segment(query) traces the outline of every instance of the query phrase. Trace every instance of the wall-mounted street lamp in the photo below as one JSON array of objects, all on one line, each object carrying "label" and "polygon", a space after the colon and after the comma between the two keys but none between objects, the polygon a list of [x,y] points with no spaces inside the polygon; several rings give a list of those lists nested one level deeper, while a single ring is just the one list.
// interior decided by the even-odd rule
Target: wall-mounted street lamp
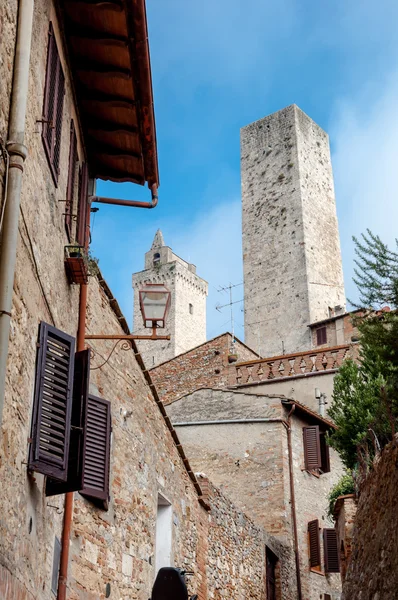
[{"label": "wall-mounted street lamp", "polygon": [[84,336],[86,340],[106,340],[110,339],[115,340],[170,340],[170,335],[157,335],[156,330],[159,328],[164,328],[171,301],[171,292],[162,284],[153,284],[147,283],[143,288],[139,290],[139,296],[140,308],[142,315],[145,328],[152,328],[152,336],[133,334],[125,335],[117,334],[113,335],[105,334],[93,334]]},{"label": "wall-mounted street lamp", "polygon": [[156,335],[156,328],[164,328],[168,312],[170,307],[171,294],[164,284],[146,284],[139,292],[139,298],[140,308],[143,318],[144,328],[153,328],[153,335]]}]

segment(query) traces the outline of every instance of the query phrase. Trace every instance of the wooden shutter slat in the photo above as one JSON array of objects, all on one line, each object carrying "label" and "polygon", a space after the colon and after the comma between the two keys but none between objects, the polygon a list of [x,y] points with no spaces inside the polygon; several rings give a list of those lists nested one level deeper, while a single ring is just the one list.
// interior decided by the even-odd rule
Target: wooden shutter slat
[{"label": "wooden shutter slat", "polygon": [[83,162],[80,173],[79,190],[78,211],[76,233],[76,239],[78,244],[86,248],[88,247],[88,233],[87,229],[88,215],[88,168],[86,163]]},{"label": "wooden shutter slat", "polygon": [[73,400],[71,422],[72,427],[71,431],[68,461],[68,477],[66,482],[60,482],[47,477],[46,486],[46,495],[49,496],[82,490],[84,433],[84,428],[86,419],[87,401],[89,386],[90,364],[90,349],[75,353],[75,358],[73,392]]},{"label": "wooden shutter slat", "polygon": [[90,395],[88,399],[86,419],[83,473],[83,482],[84,486],[80,493],[87,498],[103,500],[107,502],[109,497],[109,473],[110,451],[111,418],[110,405],[108,401]]},{"label": "wooden shutter slat", "polygon": [[310,563],[310,567],[319,567],[321,564],[320,539],[319,532],[319,524],[318,520],[314,520],[308,523],[309,545]]},{"label": "wooden shutter slat", "polygon": [[[69,445],[73,374],[73,363],[75,342],[74,338],[47,324],[42,322],[39,329],[39,343],[37,352],[35,385],[32,422],[32,440],[29,453],[29,469],[63,480],[67,478],[67,465]],[[49,346],[62,345],[65,365],[61,368],[67,367],[66,376],[59,377],[60,357],[50,356]],[[47,368],[51,362],[51,369]],[[66,359],[68,355],[69,363]]]},{"label": "wooden shutter slat", "polygon": [[312,469],[321,468],[322,464],[321,457],[320,441],[319,426],[311,426],[309,427],[303,427],[303,433],[304,451],[305,465],[306,469],[310,470]]},{"label": "wooden shutter slat", "polygon": [[325,573],[336,573],[340,572],[339,555],[337,540],[337,534],[335,528],[325,528],[323,531],[324,553],[325,567]]}]

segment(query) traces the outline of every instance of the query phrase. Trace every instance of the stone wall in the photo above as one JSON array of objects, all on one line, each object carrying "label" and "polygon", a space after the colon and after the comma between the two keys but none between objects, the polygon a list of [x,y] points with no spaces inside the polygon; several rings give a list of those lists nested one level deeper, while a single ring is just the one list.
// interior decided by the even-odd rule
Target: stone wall
[{"label": "stone wall", "polygon": [[396,534],[398,527],[398,518],[396,497],[398,486],[398,436],[395,440],[385,447],[379,459],[374,465],[360,491],[352,541],[352,553],[343,590],[342,600],[395,600],[397,596],[398,578],[398,538]]},{"label": "stone wall", "polygon": [[353,532],[357,508],[357,504],[354,494],[349,494],[351,495],[340,496],[335,503],[334,512],[335,526],[337,534],[338,544],[340,555],[340,573],[342,581],[344,584],[348,565],[351,559],[352,551]]},{"label": "stone wall", "polygon": [[272,356],[308,349],[312,346],[308,324],[329,317],[328,307],[345,303],[342,269],[328,137],[317,125],[296,106],[293,105],[245,127],[241,131],[241,168],[243,211],[243,252],[245,311],[245,342],[263,356]]},{"label": "stone wall", "polygon": [[[235,368],[228,362],[232,340],[231,334],[225,333],[152,369],[151,375],[162,401],[166,404],[198,389],[204,387],[215,387],[220,388],[227,387],[230,377],[230,370]],[[241,361],[257,359],[259,355],[236,339],[235,346],[235,351]]]}]

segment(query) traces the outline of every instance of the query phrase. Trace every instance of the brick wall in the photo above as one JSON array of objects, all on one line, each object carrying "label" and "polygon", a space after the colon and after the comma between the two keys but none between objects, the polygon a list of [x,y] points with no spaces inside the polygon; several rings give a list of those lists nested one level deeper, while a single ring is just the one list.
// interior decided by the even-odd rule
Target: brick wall
[{"label": "brick wall", "polygon": [[[229,372],[235,368],[228,361],[232,339],[231,334],[225,333],[152,369],[151,375],[162,401],[166,404],[197,389],[205,387],[226,387],[230,379]],[[236,339],[235,349],[239,361],[258,359],[258,355]]]}]

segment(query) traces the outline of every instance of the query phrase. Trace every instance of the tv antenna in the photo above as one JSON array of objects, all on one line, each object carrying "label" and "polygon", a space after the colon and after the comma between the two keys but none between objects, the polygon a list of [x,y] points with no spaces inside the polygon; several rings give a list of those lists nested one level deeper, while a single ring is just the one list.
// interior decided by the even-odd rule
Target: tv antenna
[{"label": "tv antenna", "polygon": [[223,305],[216,304],[216,310],[221,312],[223,308],[230,307],[231,330],[232,338],[232,342],[231,351],[233,351],[235,347],[234,325],[233,306],[235,304],[243,302],[243,300],[233,301],[233,296],[232,289],[243,285],[243,283],[233,284],[230,282],[229,286],[220,287],[216,290],[220,293],[223,292],[229,292],[229,297],[230,301]]}]

